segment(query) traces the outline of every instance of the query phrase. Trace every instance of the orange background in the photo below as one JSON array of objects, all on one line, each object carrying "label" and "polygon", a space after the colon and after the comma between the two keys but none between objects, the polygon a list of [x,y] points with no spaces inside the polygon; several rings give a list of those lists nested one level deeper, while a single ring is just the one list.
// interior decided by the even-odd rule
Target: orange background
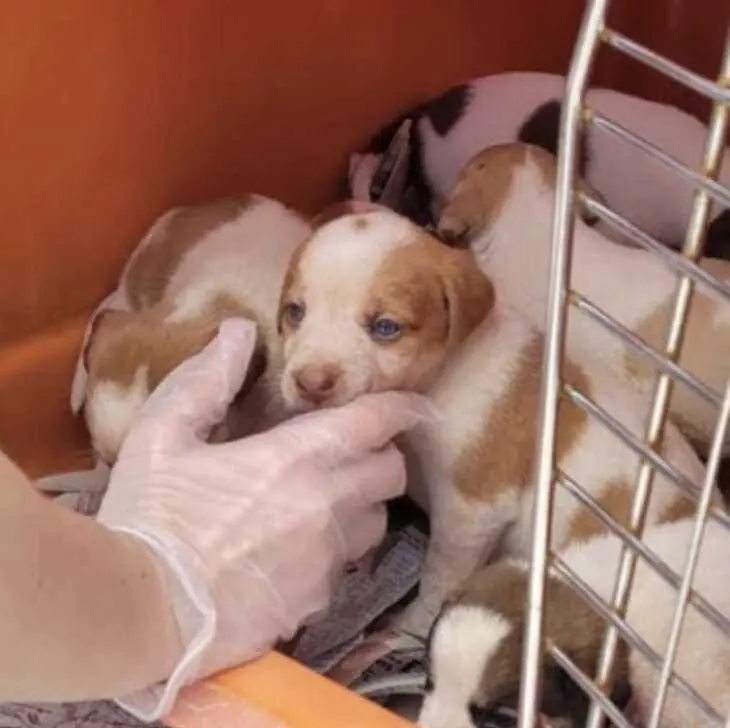
[{"label": "orange background", "polygon": [[[0,0],[0,445],[35,475],[80,464],[87,443],[82,428],[68,412],[68,392],[82,325],[95,304],[113,287],[123,262],[154,217],[174,204],[197,201],[240,190],[255,190],[312,211],[333,196],[349,152],[397,110],[469,77],[508,70],[565,71],[584,0],[449,0],[307,0],[303,2],[227,0]],[[704,73],[714,73],[729,10],[718,0],[672,2],[624,0],[616,3],[615,24],[622,30]],[[597,81],[698,109],[687,94],[626,62],[601,61]]]}]

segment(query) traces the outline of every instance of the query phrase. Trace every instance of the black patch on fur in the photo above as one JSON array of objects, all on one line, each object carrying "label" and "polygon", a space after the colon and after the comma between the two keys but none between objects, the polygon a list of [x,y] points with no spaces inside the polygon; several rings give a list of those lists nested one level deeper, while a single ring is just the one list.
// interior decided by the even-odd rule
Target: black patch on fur
[{"label": "black patch on fur", "polygon": [[471,98],[472,87],[467,84],[461,84],[453,87],[437,97],[425,103],[421,108],[420,115],[428,118],[439,136],[444,138],[463,116]]},{"label": "black patch on fur", "polygon": [[[385,153],[402,123],[409,118],[412,122],[410,139],[409,162],[403,198],[397,211],[420,225],[435,225],[431,209],[433,192],[425,176],[422,163],[422,141],[418,128],[418,120],[424,117],[428,118],[438,135],[444,137],[463,116],[471,98],[472,87],[466,83],[451,88],[442,94],[410,108],[376,132],[360,152],[380,155]],[[349,197],[353,194],[347,179],[344,185],[345,196]]]},{"label": "black patch on fur", "polygon": [[558,718],[569,718],[574,726],[582,726],[586,723],[590,705],[590,700],[577,684],[560,665],[553,663],[546,667],[543,677],[542,696],[540,708],[542,713],[549,717]]},{"label": "black patch on fur", "polygon": [[[535,110],[525,121],[518,131],[517,138],[520,142],[540,147],[557,157],[558,150],[560,119],[562,102],[556,98],[539,106]],[[578,172],[585,179],[589,161],[589,149],[585,134],[581,139],[581,146],[579,151]],[[585,213],[583,217],[584,222],[591,227],[595,226],[600,220],[598,216]]]},{"label": "black patch on fur", "polygon": [[726,260],[730,260],[730,210],[725,210],[716,217],[710,224],[707,231],[704,255],[706,257]]},{"label": "black patch on fur", "polygon": [[[517,139],[521,142],[541,147],[557,157],[558,148],[561,108],[562,102],[556,98],[537,107],[533,113],[527,118],[518,131]],[[589,160],[589,154],[587,140],[583,137],[579,154],[579,172],[584,178]]]}]

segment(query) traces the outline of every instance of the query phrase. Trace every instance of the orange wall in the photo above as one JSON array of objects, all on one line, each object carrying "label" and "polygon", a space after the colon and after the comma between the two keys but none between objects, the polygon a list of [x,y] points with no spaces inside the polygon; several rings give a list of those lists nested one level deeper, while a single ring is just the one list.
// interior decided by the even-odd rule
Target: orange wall
[{"label": "orange wall", "polygon": [[70,464],[86,446],[82,429],[72,423],[66,404],[73,360],[83,319],[114,283],[124,259],[154,217],[170,205],[252,188],[313,210],[332,195],[348,151],[398,108],[470,76],[511,69],[565,70],[582,0],[547,3],[543,0],[305,0],[164,0],[0,0],[0,347],[0,445],[36,473]]},{"label": "orange wall", "polygon": [[[565,71],[584,0],[359,0],[0,0],[0,445],[35,474],[72,464],[87,447],[82,427],[69,417],[67,399],[72,367],[84,321],[97,301],[113,286],[125,258],[156,215],[172,205],[241,190],[256,190],[312,211],[332,196],[348,152],[384,120],[410,103],[468,77],[511,69]],[[705,74],[714,74],[730,10],[725,0],[614,0],[613,22],[617,28]],[[688,93],[627,61],[605,58],[599,63],[597,81],[703,111]]]}]

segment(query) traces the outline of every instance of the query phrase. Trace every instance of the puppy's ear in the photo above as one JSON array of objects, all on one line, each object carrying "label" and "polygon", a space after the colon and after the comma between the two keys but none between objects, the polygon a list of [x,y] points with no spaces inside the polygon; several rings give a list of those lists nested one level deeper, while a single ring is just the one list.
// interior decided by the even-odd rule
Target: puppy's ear
[{"label": "puppy's ear", "polygon": [[448,321],[449,343],[453,345],[460,343],[483,321],[493,308],[496,296],[493,285],[486,275],[481,271],[471,253],[463,250],[448,250],[440,272],[443,284],[444,305]]},{"label": "puppy's ear", "polygon": [[88,334],[81,355],[83,366],[88,374],[93,358],[94,351],[104,344],[114,332],[118,331],[128,323],[134,320],[136,314],[130,312],[110,309],[98,312],[92,319],[89,325]]},{"label": "puppy's ear", "polygon": [[282,336],[284,332],[284,317],[285,305],[291,292],[297,281],[299,276],[299,264],[303,255],[309,240],[309,238],[298,245],[295,249],[290,260],[281,286],[276,317],[276,330],[278,335]]}]

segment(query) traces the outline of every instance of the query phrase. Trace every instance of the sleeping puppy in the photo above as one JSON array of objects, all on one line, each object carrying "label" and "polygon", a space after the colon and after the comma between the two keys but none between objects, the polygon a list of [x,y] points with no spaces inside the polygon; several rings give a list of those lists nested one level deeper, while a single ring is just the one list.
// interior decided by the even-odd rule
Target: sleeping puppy
[{"label": "sleeping puppy", "polygon": [[[506,560],[475,573],[449,597],[429,636],[427,691],[418,723],[425,728],[478,728],[498,705],[517,705],[530,566],[523,560]],[[689,605],[683,626],[674,669],[724,720],[730,710],[730,637],[719,630],[694,607]],[[606,623],[567,581],[556,574],[550,574],[546,584],[545,637],[564,652],[590,679],[594,677]],[[654,652],[663,658],[678,596],[672,586],[640,557],[628,608],[626,621]],[[724,525],[712,520],[707,524],[692,587],[726,618],[730,620],[730,535]],[[648,722],[659,681],[659,672],[638,650],[621,641],[612,700],[621,711],[629,706],[639,725]],[[610,603],[620,552],[620,539],[606,533],[585,543],[574,544],[561,554],[562,561],[606,603]],[[541,711],[551,718],[565,721],[554,725],[578,728],[585,725],[590,701],[563,668],[547,655],[544,665]],[[643,543],[681,578],[695,525],[693,517],[652,527],[644,532]],[[670,686],[660,724],[664,728],[709,728],[717,724],[678,687]]]},{"label": "sleeping puppy", "polygon": [[[282,290],[278,327],[283,339],[282,398],[291,412],[342,404],[368,391],[405,390],[428,393],[441,417],[410,432],[402,443],[409,461],[409,495],[430,514],[431,538],[418,599],[404,616],[400,626],[423,635],[447,593],[496,553],[527,555],[534,494],[531,481],[539,397],[543,336],[521,316],[495,300],[495,291],[468,251],[451,249],[402,216],[390,211],[374,211],[363,214],[346,215],[322,225],[294,254]],[[557,463],[621,523],[628,519],[638,458],[604,427],[567,401],[561,409]],[[565,363],[565,379],[583,394],[611,409],[611,414],[638,436],[643,428],[643,407],[598,362],[587,360]],[[555,542],[557,546],[594,534],[601,524],[582,513],[576,500],[565,492],[556,499]],[[674,519],[693,510],[693,503],[665,478],[657,476],[648,522]],[[702,464],[675,428],[668,427],[663,454],[688,478],[691,489],[703,475]]]},{"label": "sleeping puppy", "polygon": [[146,399],[168,373],[213,340],[223,319],[241,315],[258,323],[257,347],[244,386],[222,424],[210,435],[213,441],[244,436],[270,425],[280,417],[277,395],[278,340],[275,325],[279,291],[291,253],[312,229],[308,220],[279,202],[256,194],[236,199],[173,209],[157,220],[128,261],[117,290],[103,302],[88,325],[72,391],[72,408],[83,411],[95,452],[107,463],[113,463],[133,420]]},{"label": "sleeping puppy", "polygon": [[[476,153],[489,146],[518,141],[539,146],[553,155],[557,154],[561,106],[565,91],[565,76],[544,73],[512,72],[485,76],[457,86],[409,110],[377,132],[363,150],[351,156],[347,194],[355,199],[370,200],[378,184],[374,177],[385,152],[404,120],[411,119],[409,161],[402,195],[410,206],[403,212],[422,225],[435,222],[462,166]],[[659,163],[606,132],[590,126],[580,156],[580,172],[585,179],[606,198],[610,207],[656,238],[673,247],[681,246],[692,201],[693,188]],[[593,87],[586,92],[586,105],[642,137],[693,169],[702,155],[707,129],[700,121],[680,109],[607,89]],[[730,258],[730,212],[716,205],[705,254],[710,257]],[[730,165],[724,165],[720,178],[730,184]],[[599,223],[603,233],[614,237],[607,227]]]},{"label": "sleeping puppy", "polygon": [[[551,224],[554,200],[555,158],[540,148],[516,143],[487,148],[475,156],[462,170],[439,219],[438,230],[443,237],[469,247],[483,269],[490,275],[504,297],[536,326],[544,327],[551,249]],[[605,244],[605,239],[576,215],[572,261],[571,287],[655,348],[663,350],[677,282],[676,274],[649,251]],[[730,372],[730,303],[701,284],[695,290],[679,365],[719,393],[723,391]],[[640,391],[648,392],[653,386],[656,369],[619,338],[578,310],[569,315],[568,344],[571,353],[581,348],[601,353],[622,381],[635,384]],[[670,406],[673,419],[701,451],[705,452],[714,430],[716,407],[677,381]],[[730,262],[704,259],[701,266],[727,286],[730,282]]]}]

